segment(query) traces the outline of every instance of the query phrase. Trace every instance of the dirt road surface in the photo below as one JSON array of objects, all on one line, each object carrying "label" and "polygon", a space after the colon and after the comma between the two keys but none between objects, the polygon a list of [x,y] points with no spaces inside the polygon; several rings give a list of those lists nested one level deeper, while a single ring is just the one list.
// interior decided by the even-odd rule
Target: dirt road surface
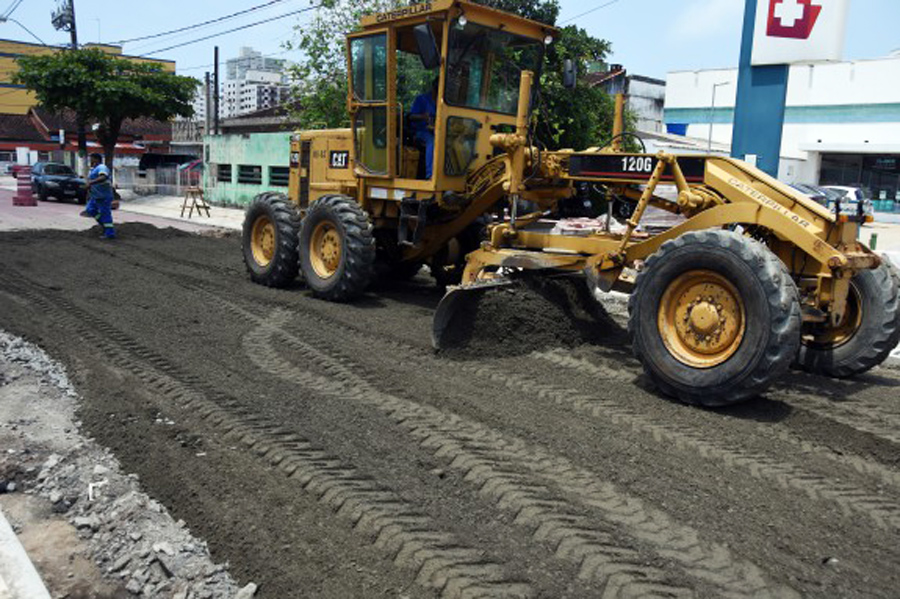
[{"label": "dirt road surface", "polygon": [[[49,231],[0,233],[0,327],[37,344],[65,365],[83,403],[79,414],[87,433],[114,452],[126,470],[137,474],[145,490],[207,542],[215,560],[229,562],[235,579],[256,581],[261,598],[317,597],[896,597],[900,582],[900,372],[883,368],[846,382],[792,373],[761,398],[731,409],[700,411],[660,397],[645,380],[627,345],[621,317],[559,311],[536,295],[510,291],[502,327],[488,327],[474,352],[436,355],[430,347],[431,316],[440,296],[426,277],[372,292],[354,304],[332,304],[313,299],[303,287],[274,291],[248,282],[236,237],[204,237],[147,225],[125,224],[112,244],[88,232]],[[522,334],[505,343],[504,328],[542,325],[530,344]]]}]

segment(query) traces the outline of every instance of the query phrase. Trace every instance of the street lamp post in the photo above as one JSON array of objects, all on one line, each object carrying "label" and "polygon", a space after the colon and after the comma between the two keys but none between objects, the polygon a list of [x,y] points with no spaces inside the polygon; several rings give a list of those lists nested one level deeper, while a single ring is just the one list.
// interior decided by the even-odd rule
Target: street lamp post
[{"label": "street lamp post", "polygon": [[726,81],[724,82],[714,83],[712,87],[712,99],[710,111],[710,124],[708,142],[708,153],[711,153],[714,119],[715,102],[716,96],[717,88],[721,86],[730,85],[731,81]]}]

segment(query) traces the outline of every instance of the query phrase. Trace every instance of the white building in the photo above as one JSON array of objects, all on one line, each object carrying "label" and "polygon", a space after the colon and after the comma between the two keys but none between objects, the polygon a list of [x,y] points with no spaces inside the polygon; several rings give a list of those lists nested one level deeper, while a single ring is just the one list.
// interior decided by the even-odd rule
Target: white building
[{"label": "white building", "polygon": [[[781,181],[801,183],[861,185],[870,188],[875,199],[900,199],[900,54],[884,58],[847,62],[794,65],[790,70],[779,174]],[[676,72],[668,74],[665,103],[665,121],[669,131],[682,133],[695,138],[707,139],[711,132],[713,142],[730,144],[737,83],[737,69]]]},{"label": "white building", "polygon": [[590,73],[584,78],[587,84],[593,86],[599,86],[609,94],[623,93],[626,101],[626,108],[634,117],[636,130],[643,133],[664,133],[663,113],[666,81],[638,75],[627,75],[621,65],[611,65],[607,71]]},{"label": "white building", "polygon": [[273,73],[282,76],[286,72],[288,65],[288,61],[264,56],[260,52],[256,51],[249,47],[241,47],[239,51],[239,57],[226,60],[226,78],[229,80],[241,80],[245,79],[248,71]]},{"label": "white building", "polygon": [[[281,60],[274,64],[263,64],[258,52],[254,52],[248,48],[241,48],[242,55],[249,52],[255,55],[227,61],[229,78],[223,84],[221,97],[220,116],[225,119],[273,107],[288,100],[290,88],[285,84],[286,78],[284,70],[273,70],[276,66],[280,69],[284,69],[287,61]],[[262,68],[258,69],[247,68],[251,59]]]}]

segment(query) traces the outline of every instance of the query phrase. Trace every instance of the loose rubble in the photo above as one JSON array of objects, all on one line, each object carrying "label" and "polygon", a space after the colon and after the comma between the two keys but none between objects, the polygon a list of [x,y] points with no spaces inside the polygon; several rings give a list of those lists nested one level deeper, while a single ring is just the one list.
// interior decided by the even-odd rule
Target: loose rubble
[{"label": "loose rubble", "polygon": [[0,330],[0,446],[8,448],[0,456],[0,493],[23,493],[41,497],[51,504],[53,513],[63,515],[77,530],[104,578],[123,587],[131,596],[152,598],[197,599],[225,598],[248,599],[256,595],[257,587],[252,582],[241,589],[228,573],[227,564],[214,564],[205,542],[193,537],[183,521],[175,521],[163,506],[142,492],[136,475],[122,473],[116,459],[93,441],[80,436],[74,413],[78,397],[67,377],[65,369],[37,347]]}]

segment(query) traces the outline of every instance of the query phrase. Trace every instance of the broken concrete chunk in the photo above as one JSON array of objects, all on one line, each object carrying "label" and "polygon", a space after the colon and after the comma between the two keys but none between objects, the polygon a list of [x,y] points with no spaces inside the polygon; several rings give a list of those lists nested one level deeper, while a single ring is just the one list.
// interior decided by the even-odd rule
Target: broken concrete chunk
[{"label": "broken concrete chunk", "polygon": [[126,567],[131,560],[131,556],[125,555],[116,560],[112,565],[109,572],[117,572],[121,570]]},{"label": "broken concrete chunk", "polygon": [[171,544],[165,541],[161,542],[155,543],[153,545],[153,551],[157,553],[164,553],[170,556],[174,556],[176,551],[172,548]]},{"label": "broken concrete chunk", "polygon": [[239,590],[234,597],[234,599],[252,599],[255,595],[257,591],[257,585],[251,582]]}]

